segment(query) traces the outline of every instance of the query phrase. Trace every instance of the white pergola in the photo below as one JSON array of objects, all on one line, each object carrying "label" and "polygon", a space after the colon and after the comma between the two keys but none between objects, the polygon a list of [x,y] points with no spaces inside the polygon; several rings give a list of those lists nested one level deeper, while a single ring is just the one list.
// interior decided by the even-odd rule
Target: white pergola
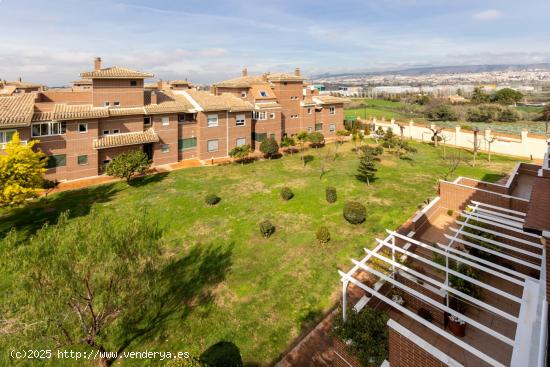
[{"label": "white pergola", "polygon": [[[459,219],[455,220],[456,227],[449,227],[450,234],[443,234],[449,243],[427,244],[405,235],[388,230],[388,236],[384,240],[377,239],[377,245],[373,250],[365,249],[366,255],[361,261],[352,259],[353,267],[349,272],[339,271],[343,285],[343,318],[346,319],[347,305],[347,290],[349,283],[353,284],[458,346],[492,365],[506,367],[501,363],[475,347],[423,318],[379,292],[385,282],[442,311],[460,318],[473,327],[513,348],[511,366],[544,366],[530,361],[533,357],[532,352],[524,353],[535,342],[532,336],[534,329],[539,330],[540,338],[546,342],[546,316],[544,312],[546,303],[545,280],[545,249],[540,240],[540,236],[522,231],[525,213],[472,200]],[[458,297],[480,310],[502,318],[516,325],[515,338],[511,338],[468,316],[449,307],[449,296]],[[502,297],[518,305],[520,310],[517,314],[506,311],[493,304],[471,296],[453,288],[449,282],[449,275],[461,278],[487,291]],[[516,287],[505,286],[498,287],[470,277],[449,267],[449,261],[466,264],[473,268],[497,278],[502,284],[509,283]],[[445,295],[446,303],[441,303],[397,280],[395,276],[398,273],[408,278],[424,281],[421,286],[439,291]],[[408,258],[413,259],[445,273],[445,280],[441,281],[421,273],[403,264],[403,260]],[[469,253],[470,248],[489,254],[525,269],[529,269],[528,274],[492,262]],[[414,245],[445,257],[445,266],[409,250]],[[359,271],[365,271],[379,278],[378,282],[372,287],[365,284],[355,277]],[[374,268],[368,263],[372,258],[385,263],[392,270],[388,275]],[[543,361],[545,353],[545,345],[538,339],[537,359]],[[542,318],[533,319],[533,304],[541,307]],[[475,240],[481,240],[495,247],[489,248],[474,243]],[[381,254],[382,249],[391,249],[391,257]],[[510,292],[510,287],[521,290],[523,296]],[[540,272],[540,279],[532,276],[533,271]],[[491,238],[483,238],[484,233],[491,234]],[[361,304],[359,309],[367,303],[364,299]],[[399,247],[396,242],[406,243]],[[477,233],[470,233],[469,229],[473,229]],[[465,250],[457,249],[458,244]]]}]

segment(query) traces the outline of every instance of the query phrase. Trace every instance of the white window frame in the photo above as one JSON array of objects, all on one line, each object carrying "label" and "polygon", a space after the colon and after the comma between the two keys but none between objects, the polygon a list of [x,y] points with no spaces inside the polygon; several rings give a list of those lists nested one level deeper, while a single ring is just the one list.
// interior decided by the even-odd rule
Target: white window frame
[{"label": "white window frame", "polygon": [[0,145],[7,144],[11,139],[8,141],[7,138],[7,134],[11,132],[13,137],[13,134],[18,131],[14,129],[10,129],[12,130],[0,130]]},{"label": "white window frame", "polygon": [[336,125],[335,123],[331,123],[330,125],[329,123],[329,132],[335,132],[336,130]]},{"label": "white window frame", "polygon": [[236,126],[245,126],[246,124],[246,115],[244,114],[238,114],[235,119],[236,123]]},{"label": "white window frame", "polygon": [[[219,151],[219,139],[212,139],[207,141],[207,151],[210,152],[215,152]],[[214,150],[213,151],[210,147],[210,143],[211,143],[214,142],[216,143],[216,149]]]},{"label": "white window frame", "polygon": [[120,102],[116,101],[112,103],[114,104],[113,105],[116,107],[120,107]]},{"label": "white window frame", "polygon": [[313,127],[308,127],[307,130],[308,133],[311,133],[313,129],[311,128]]},{"label": "white window frame", "polygon": [[169,117],[167,116],[162,116],[161,118],[162,126],[169,126],[170,122]]},{"label": "white window frame", "polygon": [[241,91],[241,98],[246,98],[247,96],[247,92],[245,91]]},{"label": "white window frame", "polygon": [[[31,136],[34,137],[55,136],[64,135],[66,131],[65,131],[63,131],[63,126],[64,122],[56,121],[51,121],[47,122],[35,123],[31,124]],[[42,134],[42,128],[40,128],[40,134],[34,134],[34,129],[33,131],[34,126],[38,126],[36,125],[47,125],[47,132],[46,134]],[[52,133],[53,129],[54,131],[54,126],[57,126],[57,129],[58,133]],[[65,125],[65,130],[66,130],[66,126]]]},{"label": "white window frame", "polygon": [[107,135],[111,134],[110,130],[103,130],[102,133],[102,135]]},{"label": "white window frame", "polygon": [[329,109],[329,114],[331,115],[335,115],[336,113],[336,107],[334,106],[330,106]]},{"label": "white window frame", "polygon": [[[241,138],[237,138],[236,141],[236,147],[238,147],[246,145],[246,138],[242,137]],[[239,141],[242,141],[242,144],[239,144]]]},{"label": "white window frame", "polygon": [[[152,124],[152,117],[150,116],[144,116],[144,126],[151,126]],[[148,119],[149,123],[145,123],[145,119]]]},{"label": "white window frame", "polygon": [[169,153],[170,151],[170,144],[166,144],[164,143],[162,144],[161,145],[161,153]]},{"label": "white window frame", "polygon": [[312,114],[312,108],[310,107],[307,108],[307,113],[310,114]]},{"label": "white window frame", "polygon": [[268,93],[264,90],[261,90],[259,91],[260,97],[268,97]]},{"label": "white window frame", "polygon": [[103,103],[103,107],[109,107],[110,106],[110,102],[107,102],[107,101]]},{"label": "white window frame", "polygon": [[[78,123],[78,132],[81,133],[87,133],[88,131],[88,123]],[[85,131],[81,131],[80,129],[82,125],[83,126],[85,127]]]},{"label": "white window frame", "polygon": [[[77,165],[82,166],[90,165],[89,164],[89,158],[87,154],[80,154],[82,155],[77,155]],[[78,162],[78,159],[83,156],[87,157],[86,158],[86,163],[83,164]]]},{"label": "white window frame", "polygon": [[120,132],[120,130],[118,129],[113,129],[112,132],[112,134],[119,134]]},{"label": "white window frame", "polygon": [[[208,114],[207,117],[207,127],[215,127],[219,126],[219,121],[218,114]],[[215,122],[214,120],[215,117]]]},{"label": "white window frame", "polygon": [[271,112],[270,115],[270,119],[275,119],[276,118],[276,114],[273,112]]}]

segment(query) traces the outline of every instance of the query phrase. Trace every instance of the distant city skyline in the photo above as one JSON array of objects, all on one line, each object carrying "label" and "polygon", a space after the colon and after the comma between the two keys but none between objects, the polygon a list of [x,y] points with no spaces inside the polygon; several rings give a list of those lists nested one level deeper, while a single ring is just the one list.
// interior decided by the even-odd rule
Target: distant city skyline
[{"label": "distant city skyline", "polygon": [[0,0],[0,9],[4,31],[0,33],[0,78],[11,80],[21,76],[24,80],[42,82],[53,86],[66,84],[78,78],[80,72],[91,69],[93,56],[102,56],[104,66],[118,65],[154,73],[156,78],[170,79],[185,78],[198,83],[206,83],[238,76],[242,67],[247,67],[250,73],[269,71],[290,71],[299,66],[306,75],[333,73],[392,70],[420,66],[499,64],[523,64],[550,62],[550,36],[546,19],[550,11],[550,0],[513,1],[385,0],[368,1],[346,0],[337,3],[307,0],[284,0],[266,3],[242,0],[218,1],[147,1],[99,0],[94,2],[21,0]]}]

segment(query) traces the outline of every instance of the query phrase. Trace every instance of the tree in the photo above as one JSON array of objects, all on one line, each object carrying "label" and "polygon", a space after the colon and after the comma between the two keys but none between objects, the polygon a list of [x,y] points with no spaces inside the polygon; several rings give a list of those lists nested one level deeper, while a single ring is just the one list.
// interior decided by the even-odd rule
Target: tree
[{"label": "tree", "polygon": [[144,174],[149,169],[151,162],[147,154],[141,151],[129,151],[116,156],[107,166],[106,173],[108,175],[125,179],[129,184],[134,174]]},{"label": "tree", "polygon": [[474,167],[476,163],[477,153],[479,149],[479,143],[480,143],[478,138],[479,130],[478,128],[475,128],[473,132],[474,137],[473,142],[473,165]]},{"label": "tree", "polygon": [[500,90],[499,90],[492,96],[492,100],[495,102],[505,105],[512,105],[518,102],[524,97],[522,93],[518,91],[514,90],[510,88],[504,88]]},{"label": "tree", "polygon": [[296,135],[296,139],[298,142],[300,146],[301,158],[304,168],[306,164],[303,154],[305,143],[306,143],[308,139],[308,135],[307,132],[303,131],[304,132],[301,132]]},{"label": "tree", "polygon": [[288,153],[290,151],[292,155],[293,148],[296,144],[295,140],[291,137],[285,136],[282,139],[281,143],[281,147],[286,148]]},{"label": "tree", "polygon": [[370,182],[375,176],[377,170],[376,166],[376,162],[373,156],[369,154],[364,154],[360,159],[359,165],[357,171],[357,176],[356,174],[357,179],[363,182],[366,182],[368,186],[370,186]]},{"label": "tree", "polygon": [[482,88],[478,87],[476,87],[473,92],[472,95],[471,101],[474,103],[478,104],[485,103],[489,102],[490,98],[488,94],[484,92]]},{"label": "tree", "polygon": [[489,163],[491,160],[491,147],[492,143],[496,141],[497,140],[495,136],[485,136],[484,138],[488,145],[488,157]]},{"label": "tree", "polygon": [[344,139],[350,135],[350,132],[346,130],[338,130],[336,133],[337,138],[336,142],[336,146],[334,158],[335,161],[338,155],[338,147],[344,144]]},{"label": "tree", "polygon": [[450,135],[442,134],[441,136],[441,140],[443,143],[443,158],[445,161],[446,157],[446,146],[447,142],[451,140],[451,136]]},{"label": "tree", "polygon": [[428,129],[432,132],[432,136],[431,139],[434,143],[434,146],[437,147],[438,145],[438,143],[441,139],[440,134],[444,128],[435,126],[433,128],[431,127]]},{"label": "tree", "polygon": [[541,113],[540,119],[543,121],[549,122],[550,120],[550,104],[547,104],[543,109]]},{"label": "tree", "polygon": [[316,132],[313,132],[308,135],[308,139],[312,146],[316,147],[314,148],[318,148],[321,146],[325,143],[325,139],[323,134],[320,132]]},{"label": "tree", "polygon": [[428,119],[440,121],[446,120],[449,121],[455,121],[459,119],[452,107],[447,104],[440,104],[430,108],[427,112]]},{"label": "tree", "polygon": [[244,160],[248,157],[251,151],[251,149],[250,145],[246,144],[245,145],[239,146],[234,147],[229,153],[229,156],[241,162],[241,164],[244,164]]},{"label": "tree", "polygon": [[268,138],[263,141],[260,146],[260,150],[264,155],[270,159],[276,154],[277,154],[279,150],[279,146],[274,138]]},{"label": "tree", "polygon": [[0,154],[0,207],[19,205],[29,198],[36,197],[38,190],[44,182],[44,177],[46,162],[45,156],[42,152],[32,150],[37,141],[29,141],[26,145],[22,145],[17,131],[13,136],[11,141],[6,144],[5,150],[5,154]]},{"label": "tree", "polygon": [[[157,222],[145,211],[138,211],[122,223],[115,221],[109,213],[93,210],[87,217],[69,220],[66,212],[61,214],[56,225],[45,225],[19,249],[9,246],[22,260],[11,266],[21,268],[12,271],[16,279],[8,301],[13,303],[16,314],[12,316],[25,327],[18,332],[14,331],[13,338],[22,338],[21,343],[40,342],[54,346],[82,346],[101,351],[119,350],[124,346],[112,344],[120,331],[138,324],[152,307],[154,300],[158,299],[159,281],[158,275],[163,264],[163,257],[161,253],[161,231]],[[101,362],[106,365],[113,361],[104,357]]]}]

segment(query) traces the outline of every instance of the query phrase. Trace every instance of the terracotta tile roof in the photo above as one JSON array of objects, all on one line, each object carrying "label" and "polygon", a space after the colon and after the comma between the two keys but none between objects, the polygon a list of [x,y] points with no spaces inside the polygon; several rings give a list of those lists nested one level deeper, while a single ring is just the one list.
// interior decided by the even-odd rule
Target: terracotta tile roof
[{"label": "terracotta tile roof", "polygon": [[18,94],[11,96],[6,96],[0,97],[0,126],[27,126],[32,121],[34,110],[34,106],[35,94],[27,93],[22,94]]},{"label": "terracotta tile roof", "polygon": [[220,95],[215,95],[209,92],[192,90],[185,91],[204,111],[219,111],[226,110],[234,112],[243,111],[250,111],[254,109],[254,106],[250,103],[229,93],[223,93]]},{"label": "terracotta tile roof", "polygon": [[[270,99],[275,99],[277,98],[275,94],[271,88],[270,84],[264,82],[264,83],[255,84],[250,87],[249,93],[253,96],[255,100]],[[261,96],[261,92],[265,92],[265,96]]]},{"label": "terracotta tile roof", "polygon": [[193,84],[186,80],[173,80],[168,83],[171,85],[191,85]]},{"label": "terracotta tile roof", "polygon": [[109,109],[102,107],[94,107],[90,104],[82,105],[84,104],[77,104],[73,105],[67,104],[55,104],[54,111],[54,119],[59,120],[72,120],[79,119],[102,118],[109,117]]},{"label": "terracotta tile roof", "polygon": [[159,137],[153,129],[149,129],[145,131],[115,134],[106,135],[100,138],[93,140],[93,149],[101,149],[122,146],[141,144],[148,143],[159,142]]},{"label": "terracotta tile roof", "polygon": [[307,96],[301,101],[301,105],[304,106],[315,106],[317,103],[313,100],[312,96]]},{"label": "terracotta tile roof", "polygon": [[213,85],[216,87],[220,87],[241,88],[247,88],[255,84],[262,84],[266,83],[266,80],[259,76],[243,76],[245,77],[240,77],[219,82]]},{"label": "terracotta tile roof", "polygon": [[72,82],[73,85],[92,85],[92,80],[90,79],[80,79]]},{"label": "terracotta tile roof", "polygon": [[184,112],[188,112],[194,109],[193,105],[183,96],[175,94],[170,91],[156,91],[157,99],[157,104],[151,104],[151,93],[145,93],[145,102],[146,100],[145,110],[147,114],[170,113]]},{"label": "terracotta tile roof", "polygon": [[255,104],[255,107],[258,109],[269,109],[280,108],[282,107],[279,103],[275,102],[259,102]]},{"label": "terracotta tile roof", "polygon": [[98,79],[142,79],[151,78],[154,76],[153,74],[136,71],[125,68],[115,66],[115,67],[106,68],[89,72],[84,72],[79,75],[83,78]]},{"label": "terracotta tile roof", "polygon": [[288,81],[292,82],[295,81],[299,81],[301,82],[305,80],[305,78],[301,76],[282,72],[278,73],[271,73],[267,74],[267,78],[268,80],[273,82]]},{"label": "terracotta tile roof", "polygon": [[43,86],[41,84],[28,82],[16,81],[7,81],[5,84],[8,86],[14,86],[17,88],[42,88]]},{"label": "terracotta tile roof", "polygon": [[3,95],[11,95],[16,91],[17,87],[15,86],[13,86],[7,85],[0,89],[0,96]]},{"label": "terracotta tile roof", "polygon": [[525,219],[524,226],[526,228],[541,231],[550,231],[550,178],[537,177],[533,185],[529,205]]},{"label": "terracotta tile roof", "polygon": [[146,114],[146,112],[145,107],[116,107],[112,108],[108,109],[109,116],[119,116],[138,115],[142,115]]},{"label": "terracotta tile roof", "polygon": [[54,115],[53,111],[48,111],[50,112],[36,112],[34,113],[32,118],[32,122],[49,121],[55,120],[54,119]]},{"label": "terracotta tile roof", "polygon": [[349,99],[327,95],[317,95],[312,97],[312,100],[318,104],[337,104],[341,103],[344,104],[352,102]]}]

